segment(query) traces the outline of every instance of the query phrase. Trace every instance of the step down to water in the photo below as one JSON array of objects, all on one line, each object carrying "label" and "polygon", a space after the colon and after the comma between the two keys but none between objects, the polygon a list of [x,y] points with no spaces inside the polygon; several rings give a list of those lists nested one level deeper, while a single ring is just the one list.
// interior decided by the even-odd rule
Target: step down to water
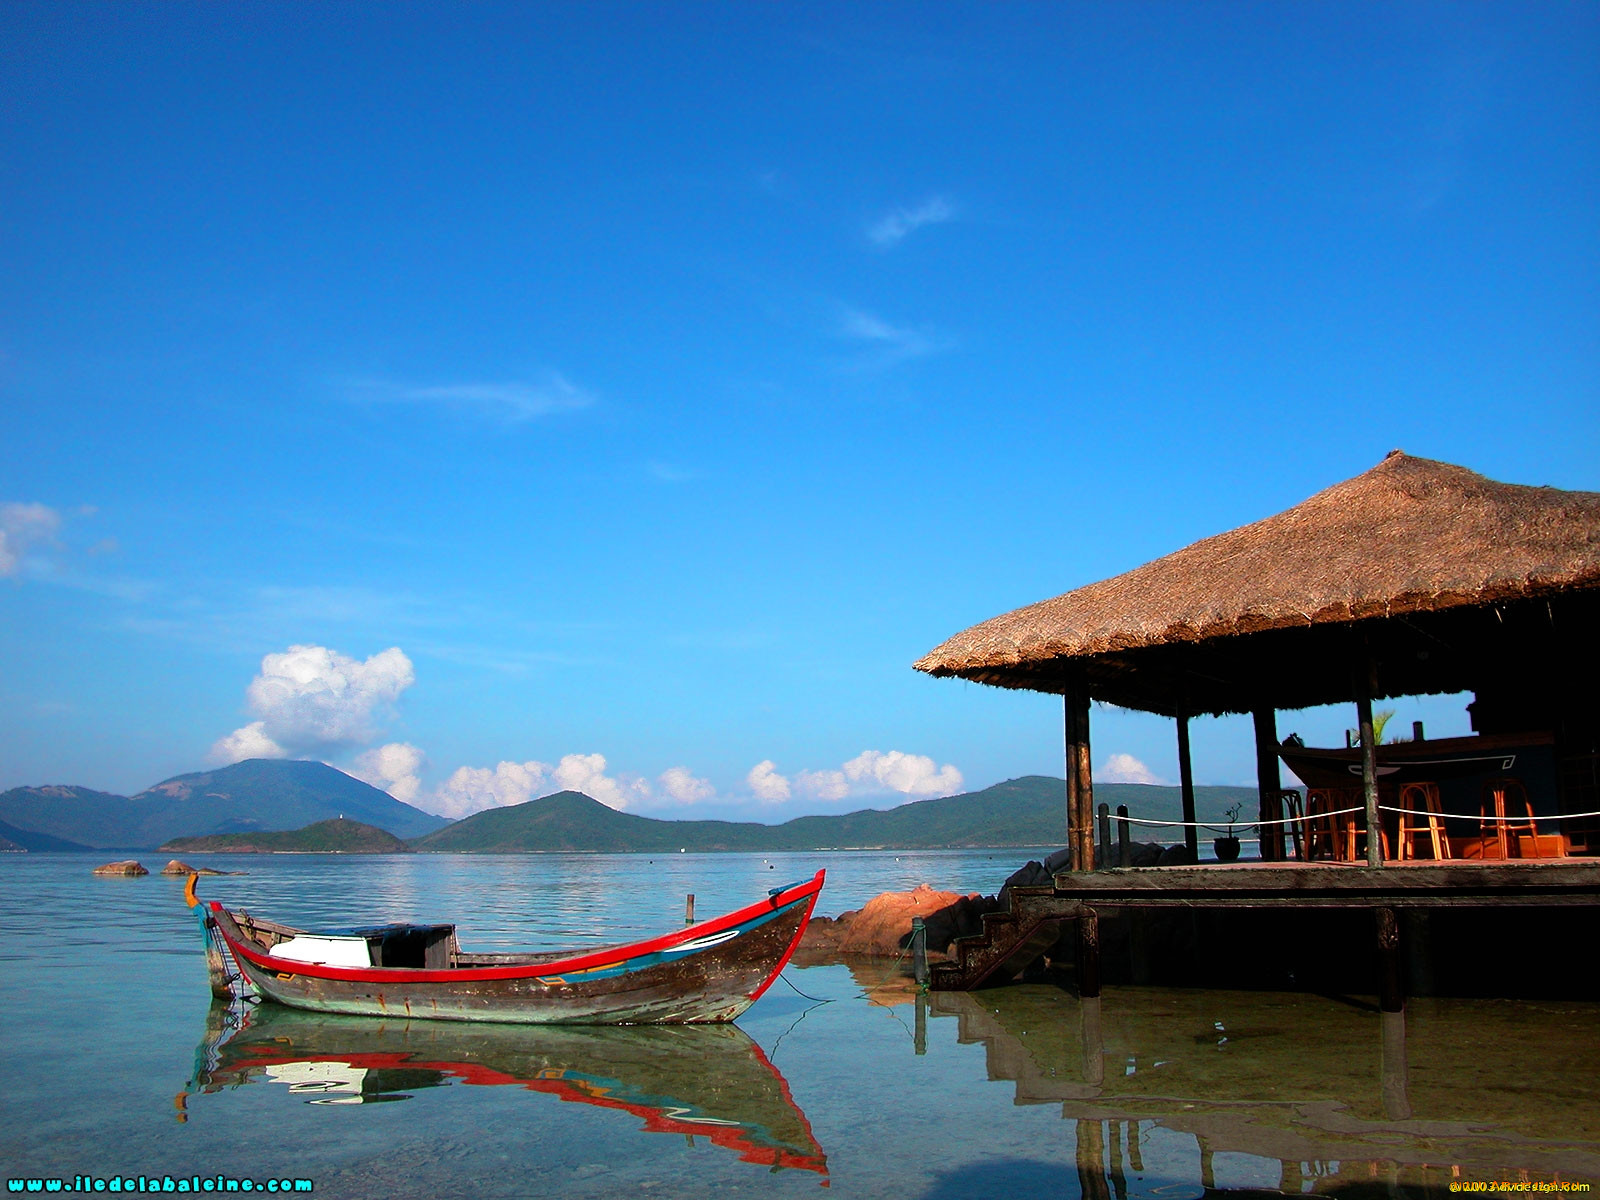
[{"label": "step down to water", "polygon": [[1019,887],[1008,890],[1009,908],[983,915],[981,933],[958,938],[950,944],[952,961],[932,966],[929,988],[936,991],[967,991],[989,984],[1010,982],[1040,958],[1058,939],[1061,921],[1075,916],[1079,904],[1056,897],[1053,887]]}]

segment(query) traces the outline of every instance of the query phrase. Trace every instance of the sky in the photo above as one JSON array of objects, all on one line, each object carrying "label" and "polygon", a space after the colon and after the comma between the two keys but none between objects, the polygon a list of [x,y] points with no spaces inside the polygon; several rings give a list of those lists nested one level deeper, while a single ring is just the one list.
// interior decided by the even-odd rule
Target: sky
[{"label": "sky", "polygon": [[[1600,490],[1600,4],[497,4],[11,3],[0,22],[0,788],[64,782],[129,794],[169,776],[259,754],[322,759],[450,817],[572,786],[634,813],[767,820],[910,801],[1063,770],[1060,700],[916,674],[913,660],[975,622],[1132,568],[1202,537],[1275,513],[1401,449],[1512,482]],[[1097,707],[1092,756],[1098,779],[1171,782],[1178,772],[1171,721]],[[1248,717],[1194,722],[1198,782],[1254,782]],[[1425,719],[1430,736],[1469,731],[1460,696],[1396,700],[1397,722]],[[1279,731],[1339,745],[1353,712],[1281,713]]]}]

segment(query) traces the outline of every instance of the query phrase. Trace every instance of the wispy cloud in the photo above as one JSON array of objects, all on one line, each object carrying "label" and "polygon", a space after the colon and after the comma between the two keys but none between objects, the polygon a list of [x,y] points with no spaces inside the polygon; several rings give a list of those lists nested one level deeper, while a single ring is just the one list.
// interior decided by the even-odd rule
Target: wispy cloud
[{"label": "wispy cloud", "polygon": [[378,402],[407,403],[454,408],[505,421],[518,422],[591,407],[596,401],[595,396],[557,372],[552,372],[536,381],[470,382],[424,386],[369,383],[359,387],[359,398]]},{"label": "wispy cloud", "polygon": [[663,461],[652,461],[646,465],[650,476],[659,482],[673,484],[689,482],[700,478],[700,472]]},{"label": "wispy cloud", "polygon": [[851,365],[859,367],[885,367],[927,356],[946,348],[944,343],[926,331],[912,326],[895,325],[874,314],[855,309],[846,309],[840,327],[841,336],[861,344],[864,354]]},{"label": "wispy cloud", "polygon": [[943,223],[954,219],[957,211],[954,205],[942,196],[934,196],[911,208],[898,208],[880,218],[868,227],[867,236],[879,249],[890,249],[897,245],[913,232],[925,226]]}]

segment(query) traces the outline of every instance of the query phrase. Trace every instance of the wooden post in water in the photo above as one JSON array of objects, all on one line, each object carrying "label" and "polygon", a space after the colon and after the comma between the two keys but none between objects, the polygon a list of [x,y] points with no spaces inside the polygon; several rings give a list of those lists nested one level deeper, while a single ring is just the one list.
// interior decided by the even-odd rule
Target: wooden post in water
[{"label": "wooden post in water", "polygon": [[1099,858],[1107,864],[1111,863],[1112,845],[1109,809],[1108,803],[1101,803],[1098,807],[1099,839]]},{"label": "wooden post in water", "polygon": [[1084,1082],[1095,1089],[1104,1085],[1104,1045],[1101,1020],[1101,999],[1096,997],[1080,997],[1080,1031],[1082,1058],[1082,1073]]},{"label": "wooden post in water", "polygon": [[928,1003],[928,999],[926,995],[919,991],[914,999],[914,1054],[921,1056],[926,1055],[926,1034]]},{"label": "wooden post in water", "polygon": [[1363,644],[1362,651],[1363,662],[1356,672],[1356,698],[1361,749],[1362,778],[1367,834],[1367,865],[1374,867],[1383,866],[1381,815],[1378,808],[1379,803],[1377,777],[1376,750],[1373,727],[1372,696],[1376,690],[1375,665]]},{"label": "wooden post in water", "polygon": [[1090,753],[1089,718],[1089,694],[1080,679],[1070,680],[1064,692],[1065,766],[1067,797],[1069,845],[1073,871],[1093,871],[1095,866],[1094,829],[1094,808]]},{"label": "wooden post in water", "polygon": [[1405,1020],[1404,1013],[1386,1011],[1381,1014],[1382,1044],[1381,1097],[1385,1116],[1392,1120],[1409,1120],[1413,1113],[1409,1102]]},{"label": "wooden post in water", "polygon": [[1191,855],[1191,861],[1198,861],[1198,834],[1191,755],[1188,713],[1181,711],[1176,716],[1179,768],[1185,843]]},{"label": "wooden post in water", "polygon": [[1127,818],[1129,814],[1127,805],[1119,805],[1117,809],[1118,823],[1118,854],[1117,861],[1119,866],[1123,868],[1131,867],[1130,828]]},{"label": "wooden post in water", "polygon": [[1076,973],[1079,996],[1085,998],[1099,997],[1101,993],[1100,962],[1100,945],[1098,915],[1093,908],[1083,907],[1077,921]]},{"label": "wooden post in water", "polygon": [[1108,1182],[1104,1157],[1104,1128],[1099,1120],[1077,1119],[1076,1124],[1076,1163],[1080,1186],[1080,1200],[1110,1200],[1111,1192]]},{"label": "wooden post in water", "polygon": [[685,922],[685,926],[692,926],[695,922],[694,916],[695,900],[695,894],[691,893],[687,895],[686,905]]},{"label": "wooden post in water", "polygon": [[1282,825],[1270,823],[1281,819],[1281,779],[1277,749],[1275,710],[1269,704],[1253,709],[1259,798],[1258,803],[1260,856],[1265,861],[1280,861],[1284,859]]},{"label": "wooden post in water", "polygon": [[921,916],[913,916],[911,923],[911,944],[914,979],[920,989],[926,989],[929,981],[929,973],[926,952],[926,934],[924,920]]}]

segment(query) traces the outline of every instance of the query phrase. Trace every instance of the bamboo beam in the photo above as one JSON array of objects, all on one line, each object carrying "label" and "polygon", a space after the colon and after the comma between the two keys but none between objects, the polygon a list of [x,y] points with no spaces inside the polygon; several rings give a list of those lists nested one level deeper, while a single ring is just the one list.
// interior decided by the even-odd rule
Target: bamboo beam
[{"label": "bamboo beam", "polygon": [[1260,850],[1263,861],[1280,861],[1284,858],[1282,825],[1266,824],[1281,818],[1281,779],[1277,749],[1275,710],[1269,705],[1253,709],[1258,783],[1258,809],[1260,822]]},{"label": "bamboo beam", "polygon": [[1179,767],[1182,805],[1182,818],[1185,823],[1184,836],[1192,861],[1198,861],[1198,830],[1194,823],[1197,819],[1196,814],[1189,730],[1187,712],[1180,711],[1176,718]]}]

